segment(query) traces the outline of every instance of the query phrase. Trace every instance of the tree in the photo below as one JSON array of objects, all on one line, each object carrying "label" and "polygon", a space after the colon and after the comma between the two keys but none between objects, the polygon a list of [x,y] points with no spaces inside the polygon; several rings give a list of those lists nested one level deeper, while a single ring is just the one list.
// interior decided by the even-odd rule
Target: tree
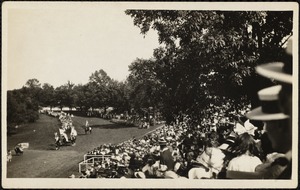
[{"label": "tree", "polygon": [[41,105],[44,106],[49,106],[50,108],[50,109],[56,105],[55,94],[55,90],[53,86],[47,83],[44,83],[42,87],[41,95],[40,97]]},{"label": "tree", "polygon": [[182,111],[190,114],[203,116],[211,103],[216,107],[224,102],[224,98],[232,103],[236,110],[247,105],[254,98],[247,92],[254,87],[247,83],[247,79],[256,75],[254,69],[256,65],[272,58],[273,60],[279,57],[271,57],[267,50],[272,50],[272,54],[280,55],[284,38],[292,33],[292,12],[240,11],[186,11],[164,10],[128,10],[124,12],[133,18],[133,23],[140,28],[143,35],[146,35],[151,28],[157,31],[159,36],[159,41],[162,46],[154,51],[154,56],[157,66],[155,68],[157,79],[161,84],[166,86],[167,91],[164,97],[164,104],[165,114],[175,115]]},{"label": "tree", "polygon": [[24,88],[16,90],[11,91],[7,91],[7,117],[8,127],[18,124],[19,124],[36,121],[39,117],[38,112],[38,105],[34,99],[30,96],[29,91],[28,89],[24,87]]},{"label": "tree", "polygon": [[55,98],[57,102],[57,104],[61,109],[65,106],[70,108],[68,109],[73,109],[71,108],[75,107],[75,95],[73,91],[74,84],[72,82],[68,81],[67,83],[63,85],[56,88],[55,91]]},{"label": "tree", "polygon": [[40,82],[38,81],[40,80],[38,80],[34,78],[35,79],[30,79],[26,82],[25,87],[30,88],[40,88],[41,86]]},{"label": "tree", "polygon": [[88,101],[86,96],[87,86],[88,85],[83,85],[79,84],[73,87],[75,88],[73,88],[74,94],[74,102],[75,106],[80,108],[81,111],[86,111],[89,107]]},{"label": "tree", "polygon": [[155,111],[160,108],[162,100],[162,95],[164,86],[159,81],[155,71],[156,64],[154,60],[136,59],[129,67],[130,72],[131,72],[127,80],[130,91],[129,90],[129,95],[132,106],[135,110],[139,111],[146,110],[150,107],[153,107]]},{"label": "tree", "polygon": [[107,74],[104,70],[101,69],[98,71],[93,72],[89,79],[89,88],[91,92],[92,104],[93,106],[91,107],[103,108],[105,113],[106,113],[106,110],[109,106],[111,99],[110,100],[109,87],[112,82],[112,80]]}]

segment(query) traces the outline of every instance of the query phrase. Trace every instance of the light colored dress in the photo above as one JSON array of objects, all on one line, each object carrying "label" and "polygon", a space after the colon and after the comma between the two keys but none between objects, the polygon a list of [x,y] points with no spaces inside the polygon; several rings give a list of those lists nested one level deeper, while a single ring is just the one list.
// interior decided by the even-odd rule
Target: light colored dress
[{"label": "light colored dress", "polygon": [[245,154],[239,156],[234,158],[229,162],[227,170],[236,171],[250,172],[254,172],[256,167],[261,164],[262,164],[261,160],[257,157],[256,156],[252,156]]}]

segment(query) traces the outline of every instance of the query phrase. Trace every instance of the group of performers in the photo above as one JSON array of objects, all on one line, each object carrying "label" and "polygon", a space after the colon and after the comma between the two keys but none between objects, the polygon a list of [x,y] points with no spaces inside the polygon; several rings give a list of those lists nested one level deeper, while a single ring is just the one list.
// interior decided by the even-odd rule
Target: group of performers
[{"label": "group of performers", "polygon": [[[59,133],[57,132],[54,133],[55,142],[56,146],[56,150],[57,150],[61,147],[60,146],[70,143],[71,143],[72,147],[76,145],[76,142],[77,132],[74,125],[73,124],[72,120],[72,116],[63,112],[61,112],[59,116],[59,119],[62,125],[59,128]],[[68,135],[69,133],[69,137]]]},{"label": "group of performers", "polygon": [[[72,120],[73,115],[68,114],[63,112],[62,111],[59,115],[59,119],[61,123],[61,125],[59,128],[59,132],[55,132],[54,135],[55,142],[56,146],[56,150],[60,149],[60,146],[65,145],[70,143],[73,146],[77,145],[76,144],[76,139],[77,135],[78,135]],[[88,121],[86,119],[86,122],[84,126],[85,134],[92,133],[92,127],[90,126]]]}]

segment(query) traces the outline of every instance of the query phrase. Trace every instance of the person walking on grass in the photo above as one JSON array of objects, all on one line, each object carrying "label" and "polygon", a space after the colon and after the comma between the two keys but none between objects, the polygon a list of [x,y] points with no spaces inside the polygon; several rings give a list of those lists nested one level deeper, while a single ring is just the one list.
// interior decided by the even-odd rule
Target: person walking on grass
[{"label": "person walking on grass", "polygon": [[54,135],[55,142],[56,148],[56,150],[59,150],[60,148],[60,138],[57,132],[55,132]]}]

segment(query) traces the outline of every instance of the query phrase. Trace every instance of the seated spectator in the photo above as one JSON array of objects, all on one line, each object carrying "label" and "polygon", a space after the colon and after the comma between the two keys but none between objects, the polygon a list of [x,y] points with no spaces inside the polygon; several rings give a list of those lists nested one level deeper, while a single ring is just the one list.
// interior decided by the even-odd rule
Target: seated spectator
[{"label": "seated spectator", "polygon": [[242,133],[236,140],[236,145],[237,145],[234,150],[235,154],[236,152],[237,157],[234,158],[229,162],[227,170],[238,171],[250,172],[254,172],[256,167],[263,162],[254,154],[257,154],[257,151],[254,139],[251,135],[247,133]]},{"label": "seated spectator", "polygon": [[223,164],[225,156],[225,155],[218,147],[217,149],[218,143],[214,141],[208,141],[206,145],[205,151],[199,156],[197,157],[196,161],[193,161],[194,164],[199,165],[190,170],[188,175],[189,179],[214,178],[216,178],[218,174],[221,170],[223,168]]},{"label": "seated spectator", "polygon": [[159,160],[154,160],[156,159],[152,156],[149,156],[147,160],[147,164],[142,168],[142,172],[145,173],[146,178],[155,178],[157,177],[156,172],[158,170],[159,166]]},{"label": "seated spectator", "polygon": [[20,143],[16,145],[14,149],[16,154],[16,155],[23,154],[23,148],[21,144],[22,143]]},{"label": "seated spectator", "polygon": [[160,157],[160,163],[161,165],[165,165],[167,166],[167,170],[173,170],[174,168],[175,163],[174,162],[172,155],[172,153],[168,147],[167,148],[167,143],[164,139],[160,139],[159,143],[160,145],[161,152]]}]

